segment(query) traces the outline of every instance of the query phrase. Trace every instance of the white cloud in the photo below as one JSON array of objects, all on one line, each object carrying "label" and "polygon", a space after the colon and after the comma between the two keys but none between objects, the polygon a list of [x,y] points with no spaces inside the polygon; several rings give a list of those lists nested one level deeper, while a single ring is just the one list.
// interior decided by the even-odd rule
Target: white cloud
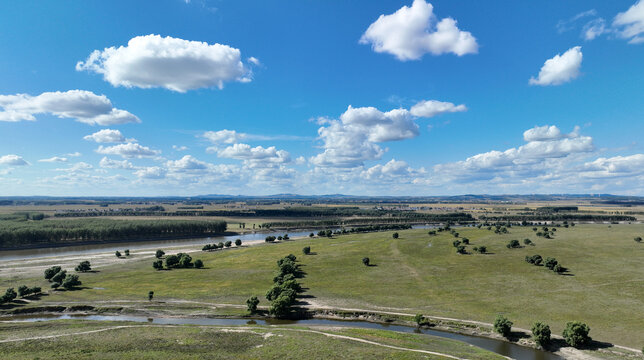
[{"label": "white cloud", "polygon": [[497,177],[506,178],[528,176],[534,176],[545,173],[562,164],[562,159],[571,158],[577,155],[591,152],[595,149],[591,137],[577,135],[578,129],[569,134],[563,134],[556,126],[543,126],[527,130],[523,135],[527,143],[517,148],[511,148],[504,151],[495,150],[472,156],[463,161],[438,165],[434,166],[434,174],[446,181],[455,180],[485,180]]},{"label": "white cloud", "polygon": [[462,112],[467,111],[467,107],[463,104],[459,105],[456,105],[450,102],[444,102],[433,100],[427,100],[425,101],[421,101],[411,107],[410,111],[412,115],[419,117],[423,117],[428,118],[436,116],[445,113]]},{"label": "white cloud", "polygon": [[104,157],[100,160],[99,165],[101,168],[112,169],[131,170],[135,169],[131,162],[127,161],[129,160],[124,160],[120,161],[107,158],[108,157]]},{"label": "white cloud", "polygon": [[229,158],[241,160],[244,160],[244,164],[249,168],[256,168],[275,167],[276,165],[290,163],[291,161],[290,154],[284,150],[278,150],[273,146],[266,148],[260,146],[252,147],[248,144],[238,143],[218,151],[217,155],[222,158]]},{"label": "white cloud", "polygon": [[25,161],[22,157],[14,154],[10,154],[8,155],[0,156],[0,165],[17,166],[22,166],[29,165],[29,163]]},{"label": "white cloud", "polygon": [[[126,139],[123,135],[119,130],[107,129],[103,129],[90,135],[85,136],[84,139],[88,141],[94,141],[98,143],[121,143],[126,141]],[[130,141],[134,141],[131,138]]]},{"label": "white cloud", "polygon": [[585,40],[592,40],[605,33],[609,31],[606,28],[605,21],[603,18],[597,18],[586,23],[582,29],[582,35]]},{"label": "white cloud", "polygon": [[123,144],[120,144],[108,147],[100,146],[95,152],[106,155],[117,155],[121,156],[125,158],[135,158],[150,157],[155,156],[161,153],[161,152],[157,150],[153,150],[148,147],[143,146],[137,143],[127,143]]},{"label": "white cloud", "polygon": [[424,172],[424,168],[419,171],[413,169],[404,161],[400,161],[393,159],[383,165],[378,164],[361,172],[361,177],[369,180],[378,181],[386,181],[409,182],[418,174]]},{"label": "white cloud", "polygon": [[86,61],[77,63],[76,70],[80,71],[85,70],[95,72],[103,75],[104,79],[114,86],[149,88],[155,88],[160,87],[183,93],[189,90],[211,87],[223,88],[225,82],[235,81],[244,82],[251,81],[251,71],[241,60],[240,50],[226,45],[186,40],[170,37],[163,37],[151,34],[130,39],[127,46],[113,47],[106,48],[102,51],[96,50],[90,54]]},{"label": "white cloud", "polygon": [[189,149],[187,148],[189,147],[185,146],[172,145],[172,149],[179,152],[186,151]]},{"label": "white cloud", "polygon": [[72,174],[80,173],[84,173],[94,168],[93,167],[92,165],[84,162],[79,162],[69,166],[68,168],[59,168],[54,170],[59,171],[66,172]]},{"label": "white cloud", "polygon": [[46,92],[36,96],[31,96],[26,94],[6,95],[0,95],[0,121],[16,122],[25,120],[30,121],[36,121],[36,114],[48,113],[61,118],[73,118],[80,122],[92,125],[108,125],[141,122],[136,116],[124,110],[114,108],[110,100],[104,95],[97,95],[89,91],[79,90],[71,90],[64,92]]},{"label": "white cloud", "polygon": [[595,9],[592,9],[579,13],[569,19],[559,21],[556,26],[558,32],[561,33],[571,30],[575,28],[575,23],[580,19],[597,15],[597,11]]},{"label": "white cloud", "polygon": [[79,157],[83,155],[79,152],[73,152],[75,153],[70,153],[66,154],[67,156],[72,157]]},{"label": "white cloud", "polygon": [[136,171],[135,170],[135,175],[143,179],[162,179],[166,177],[166,174],[168,172],[164,169],[160,167],[155,166],[153,167],[148,167],[142,168]]},{"label": "white cloud", "polygon": [[583,176],[588,177],[611,177],[632,176],[644,173],[644,154],[636,154],[628,156],[617,156],[609,158],[605,158],[601,157],[591,162],[584,164],[584,171]]},{"label": "white cloud", "polygon": [[59,162],[67,162],[68,160],[67,158],[63,157],[54,156],[54,157],[43,159],[37,160],[40,162],[52,162],[50,163]]},{"label": "white cloud", "polygon": [[414,0],[412,7],[404,6],[391,15],[381,15],[375,22],[370,25],[360,39],[361,44],[371,44],[374,51],[380,53],[384,52],[392,54],[402,61],[419,59],[426,53],[437,55],[452,53],[459,56],[478,52],[478,45],[474,36],[469,32],[460,30],[456,25],[456,20],[449,18],[438,19],[433,12],[433,6],[423,0]]},{"label": "white cloud", "polygon": [[246,138],[248,134],[240,133],[234,130],[223,129],[218,131],[209,131],[205,132],[202,136],[211,142],[215,144],[231,144],[236,143]]},{"label": "white cloud", "polygon": [[630,44],[639,44],[644,43],[644,0],[640,0],[630,7],[627,11],[617,14],[613,22],[613,27],[617,29],[619,36],[623,38],[628,39]]},{"label": "white cloud", "polygon": [[171,160],[166,162],[166,166],[169,171],[183,171],[204,170],[208,168],[208,164],[204,162],[197,159],[190,155],[185,155],[184,157],[178,160]]},{"label": "white cloud", "polygon": [[539,73],[538,78],[535,79],[534,77],[529,80],[529,84],[534,85],[548,86],[549,85],[559,85],[570,81],[578,77],[580,73],[579,70],[581,66],[583,56],[579,45],[568,50],[563,54],[558,54],[545,62]]}]

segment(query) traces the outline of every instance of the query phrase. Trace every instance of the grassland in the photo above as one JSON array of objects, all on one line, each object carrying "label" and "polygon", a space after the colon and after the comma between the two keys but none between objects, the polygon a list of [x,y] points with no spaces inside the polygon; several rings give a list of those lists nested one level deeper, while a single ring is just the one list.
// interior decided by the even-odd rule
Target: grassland
[{"label": "grassland", "polygon": [[[295,359],[361,358],[368,359],[444,359],[445,357],[428,353],[450,354],[461,358],[476,359],[503,359],[493,353],[450,340],[424,335],[391,333],[387,331],[331,328],[275,327],[249,326],[228,327],[214,326],[170,326],[115,322],[55,321],[34,323],[0,323],[0,350],[5,358],[18,359],[51,358],[78,359],[227,359],[261,359],[272,358]],[[14,341],[29,337],[33,340]]]},{"label": "grassland", "polygon": [[[555,334],[561,334],[566,321],[579,320],[587,322],[595,339],[637,348],[644,346],[644,245],[634,242],[633,238],[644,234],[644,225],[580,225],[566,229],[559,227],[554,239],[537,238],[531,228],[512,227],[509,234],[500,235],[484,229],[468,228],[458,229],[460,236],[470,238],[469,252],[475,246],[486,245],[491,255],[457,255],[452,244],[453,236],[448,233],[428,237],[426,230],[401,231],[399,239],[393,240],[390,232],[308,239],[207,253],[196,250],[192,257],[204,260],[206,269],[179,269],[157,272],[151,267],[152,258],[134,255],[118,264],[98,268],[99,272],[80,275],[85,290],[53,292],[36,303],[40,304],[73,302],[103,304],[116,300],[145,301],[148,291],[153,290],[157,301],[183,300],[207,303],[242,304],[250,295],[257,295],[266,306],[263,295],[272,282],[276,260],[289,253],[297,254],[307,276],[301,280],[310,298],[305,299],[311,306],[415,313],[491,322],[498,313],[506,314],[520,328],[529,328],[535,320],[549,323]],[[571,271],[566,275],[557,275],[547,269],[526,264],[523,257],[534,254],[556,258]],[[4,276],[0,282],[0,289],[21,284],[48,286],[44,279]],[[517,249],[507,249],[508,240],[530,238],[536,245]],[[302,256],[302,246],[311,246],[315,255]],[[376,266],[365,267],[360,260],[367,255]]]}]

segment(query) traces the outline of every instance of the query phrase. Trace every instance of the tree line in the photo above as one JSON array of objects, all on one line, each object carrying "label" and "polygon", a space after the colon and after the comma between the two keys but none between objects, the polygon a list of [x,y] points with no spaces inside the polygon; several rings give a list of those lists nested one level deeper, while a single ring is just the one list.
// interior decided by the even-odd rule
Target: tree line
[{"label": "tree line", "polygon": [[227,225],[225,221],[160,220],[122,220],[100,219],[85,219],[82,220],[17,221],[7,220],[0,222],[0,248],[15,247],[26,247],[35,245],[90,241],[105,241],[129,239],[152,238],[209,235],[224,233]]}]

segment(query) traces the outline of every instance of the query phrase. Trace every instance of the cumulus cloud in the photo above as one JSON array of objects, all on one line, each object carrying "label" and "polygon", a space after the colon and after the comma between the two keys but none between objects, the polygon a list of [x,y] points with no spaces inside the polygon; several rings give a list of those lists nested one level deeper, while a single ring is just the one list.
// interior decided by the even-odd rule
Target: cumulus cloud
[{"label": "cumulus cloud", "polygon": [[124,160],[120,161],[107,158],[108,157],[104,157],[100,160],[99,165],[101,168],[110,169],[132,170],[135,169],[135,168],[132,163],[127,160]]},{"label": "cumulus cloud", "polygon": [[428,100],[424,101],[421,101],[418,103],[411,107],[410,111],[412,115],[419,117],[429,118],[445,113],[462,112],[467,111],[467,107],[463,104],[459,105],[456,105],[450,102],[444,102],[433,100]]},{"label": "cumulus cloud", "polygon": [[26,161],[20,156],[14,154],[10,154],[8,155],[0,156],[0,165],[17,166],[25,166],[30,164]]},{"label": "cumulus cloud", "polygon": [[178,160],[170,160],[166,162],[166,167],[171,171],[185,171],[204,170],[208,168],[208,164],[204,162],[197,159],[190,155],[185,155],[184,157]]},{"label": "cumulus cloud", "polygon": [[509,177],[541,174],[549,170],[556,161],[579,154],[589,153],[595,149],[591,137],[578,135],[577,128],[572,133],[564,134],[555,126],[543,126],[527,130],[523,135],[527,143],[517,148],[511,148],[504,151],[495,150],[472,156],[463,161],[438,165],[434,166],[434,173],[446,179],[465,180],[475,180],[490,179],[496,177]]},{"label": "cumulus cloud", "polygon": [[539,85],[543,86],[554,85],[560,85],[576,78],[580,75],[579,69],[580,69],[583,56],[579,45],[568,50],[563,54],[558,54],[546,61],[541,69],[537,78],[532,77],[529,81],[529,85]]},{"label": "cumulus cloud", "polygon": [[[186,40],[170,37],[163,37],[151,34],[130,39],[127,46],[111,47],[92,52],[86,60],[78,62],[76,66],[77,71],[88,71],[102,74],[105,80],[114,86],[149,88],[156,88],[160,87],[179,92],[183,92],[200,88],[216,87],[222,90],[224,83],[233,81],[244,82],[251,81],[251,71],[241,60],[241,50],[226,45]],[[259,62],[254,57],[252,63]]]},{"label": "cumulus cloud", "polygon": [[135,171],[135,175],[140,178],[143,179],[162,179],[166,177],[167,170],[166,172],[166,170],[162,168],[157,166],[152,166],[154,167],[145,167]]},{"label": "cumulus cloud", "polygon": [[639,0],[626,11],[618,14],[613,21],[613,25],[620,37],[627,39],[630,44],[639,44],[644,43],[644,0]]},{"label": "cumulus cloud", "polygon": [[40,162],[48,162],[52,163],[59,162],[67,162],[68,160],[68,158],[55,156],[54,157],[43,159],[37,160]]},{"label": "cumulus cloud", "polygon": [[202,136],[209,141],[215,144],[231,144],[236,143],[246,138],[247,134],[238,132],[234,130],[223,129],[218,131],[209,131],[205,132]]},{"label": "cumulus cloud", "polygon": [[407,162],[393,159],[383,165],[378,164],[361,172],[361,177],[368,180],[379,181],[385,181],[408,182],[412,181],[414,177],[421,173],[424,173],[424,169],[415,170],[409,166]]},{"label": "cumulus cloud", "polygon": [[628,156],[617,156],[609,158],[601,157],[591,162],[584,163],[584,172],[581,174],[586,177],[593,177],[597,178],[610,177],[617,177],[630,176],[644,174],[644,154],[636,154]]},{"label": "cumulus cloud", "polygon": [[[126,139],[123,135],[119,130],[107,129],[103,129],[90,135],[85,136],[84,139],[88,141],[93,141],[99,143],[121,143],[126,141]],[[130,139],[131,142],[135,139]]]},{"label": "cumulus cloud", "polygon": [[475,37],[470,32],[459,30],[456,20],[448,17],[439,20],[433,12],[433,5],[422,0],[414,0],[412,7],[404,6],[392,14],[380,16],[375,22],[370,25],[360,39],[361,44],[371,44],[373,51],[380,53],[389,53],[402,61],[419,59],[425,54],[439,55],[447,53],[451,53],[461,56],[467,54],[477,53],[478,45]]},{"label": "cumulus cloud", "polygon": [[160,151],[150,149],[149,147],[143,146],[137,143],[130,143],[132,142],[106,147],[101,145],[95,152],[106,155],[116,155],[120,156],[124,158],[133,158],[152,157],[157,155],[161,153]]},{"label": "cumulus cloud", "polygon": [[5,95],[0,95],[0,121],[16,122],[25,120],[30,121],[36,121],[35,115],[48,113],[61,118],[73,118],[80,122],[92,125],[112,125],[136,122],[140,122],[139,118],[127,111],[114,108],[110,100],[104,95],[97,95],[89,91],[79,90],[70,90],[65,92],[46,92],[36,96],[31,96],[27,94]]},{"label": "cumulus cloud", "polygon": [[248,144],[238,143],[218,151],[217,155],[222,158],[229,158],[233,159],[244,160],[244,165],[249,168],[260,168],[275,167],[281,164],[291,163],[290,154],[284,150],[278,150],[273,146],[266,148],[260,146],[252,147]]}]

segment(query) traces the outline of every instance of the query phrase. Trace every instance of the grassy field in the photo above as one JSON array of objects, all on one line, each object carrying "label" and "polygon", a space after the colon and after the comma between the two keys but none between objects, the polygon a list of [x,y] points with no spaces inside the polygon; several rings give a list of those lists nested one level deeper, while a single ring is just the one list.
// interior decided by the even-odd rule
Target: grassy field
[{"label": "grassy field", "polygon": [[[340,236],[332,239],[317,238],[207,253],[198,251],[192,255],[205,261],[206,269],[177,269],[169,271],[153,271],[151,258],[143,258],[135,253],[117,265],[98,268],[96,273],[81,274],[81,280],[88,289],[68,292],[55,292],[36,303],[68,302],[102,303],[113,300],[146,300],[148,291],[154,291],[156,300],[189,300],[213,303],[243,304],[250,295],[257,295],[267,305],[263,295],[270,286],[276,268],[275,261],[289,253],[296,253],[307,276],[301,281],[311,299],[304,299],[314,305],[425,314],[491,322],[500,312],[514,321],[516,326],[529,329],[534,321],[545,321],[559,335],[567,321],[578,320],[587,322],[595,339],[638,348],[644,346],[644,245],[633,241],[634,236],[644,236],[644,225],[579,225],[568,229],[558,228],[554,239],[537,238],[531,228],[510,228],[510,234],[499,235],[484,229],[458,229],[460,236],[469,238],[472,244],[466,248],[471,252],[473,246],[486,245],[491,254],[457,255],[452,244],[454,237],[448,233],[428,237],[426,230],[401,231],[399,239],[393,240],[390,232]],[[571,271],[566,275],[557,275],[543,267],[537,267],[524,262],[524,256],[535,254],[556,258]],[[0,289],[24,283],[46,287],[47,283],[41,278],[26,279],[4,276],[0,282]],[[536,245],[510,250],[505,246],[508,240],[530,238]],[[315,255],[301,256],[302,246],[311,246]],[[366,255],[375,266],[365,267],[360,260]]]},{"label": "grassy field", "polygon": [[[168,326],[118,322],[54,321],[34,323],[0,323],[0,350],[4,358],[19,359],[51,358],[66,359],[208,359],[318,359],[341,358],[364,359],[446,359],[443,357],[404,349],[424,350],[471,359],[503,359],[493,353],[455,341],[424,335],[394,333],[380,330],[308,328],[298,327],[269,327],[255,326],[233,327],[205,326]],[[44,337],[52,335],[59,336],[55,338],[4,342],[3,340]],[[373,343],[359,342],[360,338]],[[401,349],[390,348],[381,345],[393,346]],[[346,338],[332,337],[335,334]]]}]

